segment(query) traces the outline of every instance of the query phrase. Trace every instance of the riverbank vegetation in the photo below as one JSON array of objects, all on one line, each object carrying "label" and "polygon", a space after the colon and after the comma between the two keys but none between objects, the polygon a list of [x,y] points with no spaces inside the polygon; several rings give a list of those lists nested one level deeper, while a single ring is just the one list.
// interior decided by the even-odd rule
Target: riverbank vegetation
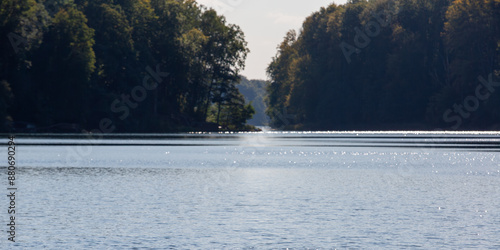
[{"label": "riverbank vegetation", "polygon": [[[187,130],[249,129],[245,124],[252,116],[253,109],[246,104],[236,85],[240,80],[240,71],[244,68],[246,56],[249,51],[242,31],[238,26],[227,23],[224,16],[218,15],[214,10],[204,8],[192,0],[73,0],[1,0],[0,7],[0,122],[2,130],[14,129],[31,132],[54,132],[59,130],[69,132],[89,131],[103,127],[114,132],[169,132]],[[213,120],[213,110],[217,115]]]},{"label": "riverbank vegetation", "polygon": [[[267,68],[271,83],[268,88],[268,114],[274,127],[285,126],[290,129],[334,130],[369,129],[383,130],[404,129],[500,129],[500,80],[500,0],[378,0],[372,1],[352,0],[344,5],[332,4],[314,13],[305,20],[299,33],[290,31],[279,46],[277,54]],[[283,119],[283,112],[294,115],[294,119]]]}]

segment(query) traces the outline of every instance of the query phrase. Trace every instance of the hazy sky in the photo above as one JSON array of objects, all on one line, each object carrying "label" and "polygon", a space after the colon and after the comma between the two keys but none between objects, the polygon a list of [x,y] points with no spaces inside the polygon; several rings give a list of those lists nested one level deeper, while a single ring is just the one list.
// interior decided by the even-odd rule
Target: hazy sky
[{"label": "hazy sky", "polygon": [[216,9],[218,13],[226,16],[228,23],[239,25],[245,34],[246,40],[251,51],[246,60],[246,68],[241,74],[251,79],[267,79],[265,71],[272,58],[276,53],[276,48],[282,41],[288,30],[292,29],[299,30],[305,18],[322,7],[326,7],[333,2],[340,4],[344,3],[348,0],[303,0],[299,1],[295,0],[198,0],[198,3]]}]

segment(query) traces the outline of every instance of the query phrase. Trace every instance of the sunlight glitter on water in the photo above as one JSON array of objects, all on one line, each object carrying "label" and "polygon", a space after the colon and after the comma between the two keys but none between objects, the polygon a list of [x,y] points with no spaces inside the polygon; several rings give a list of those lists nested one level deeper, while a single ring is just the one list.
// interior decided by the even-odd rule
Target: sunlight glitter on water
[{"label": "sunlight glitter on water", "polygon": [[[185,134],[105,139],[98,145],[77,146],[86,140],[71,138],[48,139],[38,138],[19,138],[20,191],[23,198],[23,205],[18,216],[23,225],[19,232],[23,239],[19,246],[26,249],[51,248],[171,248],[380,248],[499,248],[498,240],[500,217],[500,168],[495,134],[466,135],[462,138],[440,134],[438,141],[427,141],[420,135],[410,138],[396,135],[385,138],[365,132],[362,137],[344,133],[338,135],[305,133],[265,133],[192,136]],[[87,153],[82,159],[67,157],[68,152]],[[3,170],[0,178],[6,178]],[[38,145],[49,142],[53,145]]]}]

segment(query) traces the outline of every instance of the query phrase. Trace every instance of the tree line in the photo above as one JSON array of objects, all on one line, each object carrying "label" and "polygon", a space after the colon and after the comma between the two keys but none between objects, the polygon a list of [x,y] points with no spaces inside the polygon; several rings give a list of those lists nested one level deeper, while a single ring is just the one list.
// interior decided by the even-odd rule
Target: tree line
[{"label": "tree line", "polygon": [[190,0],[2,0],[0,4],[0,126],[3,131],[11,130],[21,123],[30,124],[37,131],[57,131],[59,124],[71,124],[71,131],[98,129],[104,123],[107,128],[112,127],[114,132],[167,132],[189,130],[245,129],[246,120],[250,119],[254,111],[251,106],[246,104],[236,85],[240,80],[240,72],[244,67],[246,57],[249,51],[242,31],[238,26],[227,23],[225,17]]},{"label": "tree line", "polygon": [[250,80],[243,76],[240,83],[237,86],[240,92],[244,95],[247,102],[251,104],[252,107],[254,107],[255,113],[251,119],[246,122],[250,125],[257,126],[264,126],[269,124],[269,119],[265,112],[266,110],[266,105],[265,98],[267,93],[266,90],[268,82],[264,80],[258,80],[254,79]]},{"label": "tree line", "polygon": [[[285,36],[267,70],[270,81],[267,100],[268,107],[267,112],[274,127],[288,125],[287,129],[438,129],[500,129],[500,0],[351,0],[343,5],[332,4],[310,15],[304,22],[299,34],[292,30]],[[283,113],[293,114],[294,119],[283,120]]]}]

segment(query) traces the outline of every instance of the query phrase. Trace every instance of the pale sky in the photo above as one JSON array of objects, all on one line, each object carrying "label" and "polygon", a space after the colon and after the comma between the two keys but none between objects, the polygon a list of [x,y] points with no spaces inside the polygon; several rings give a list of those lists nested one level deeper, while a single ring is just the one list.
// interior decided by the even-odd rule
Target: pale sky
[{"label": "pale sky", "polygon": [[245,38],[251,51],[247,58],[245,70],[241,74],[251,79],[267,79],[266,73],[266,69],[272,58],[276,53],[276,47],[282,42],[284,37],[289,30],[294,29],[298,32],[306,17],[317,11],[322,7],[325,7],[334,2],[338,4],[343,4],[348,0],[308,0],[304,1],[290,0],[197,0],[198,3],[213,8],[226,17],[228,23],[239,25],[245,34]]}]

